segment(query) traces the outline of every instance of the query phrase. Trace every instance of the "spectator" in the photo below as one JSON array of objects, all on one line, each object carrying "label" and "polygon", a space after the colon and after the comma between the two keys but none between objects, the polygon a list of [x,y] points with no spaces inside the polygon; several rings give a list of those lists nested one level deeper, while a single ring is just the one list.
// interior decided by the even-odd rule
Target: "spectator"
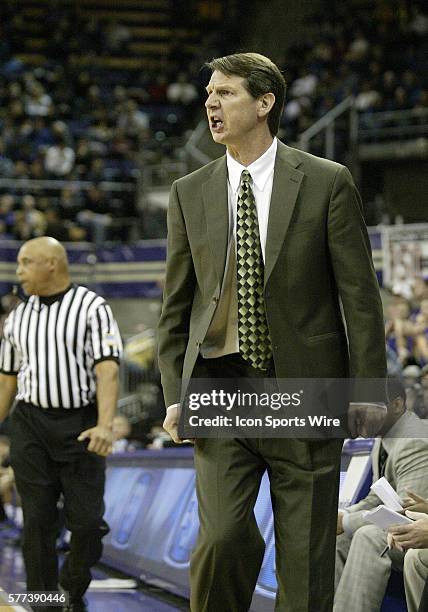
[{"label": "spectator", "polygon": [[27,163],[21,160],[15,162],[14,178],[19,180],[20,179],[28,179],[30,175],[29,174],[29,167]]},{"label": "spectator", "polygon": [[36,206],[36,200],[32,195],[26,194],[22,200],[22,206],[20,210],[16,212],[14,230],[14,235],[20,240],[27,240],[44,234],[46,223],[44,215]]},{"label": "spectator", "polygon": [[61,218],[58,209],[51,207],[46,210],[45,215],[45,220],[46,224],[44,233],[48,236],[54,238],[59,241],[63,242],[67,242],[70,238],[68,228],[67,226]]},{"label": "spectator", "polygon": [[421,369],[420,382],[423,388],[428,390],[428,365],[426,365]]},{"label": "spectator", "polygon": [[385,327],[385,332],[387,344],[397,355],[402,365],[408,365],[413,359],[414,342],[413,329],[413,325],[410,319],[410,303],[404,298],[400,296],[394,296],[391,304],[388,308],[388,317]]},{"label": "spectator", "polygon": [[378,91],[374,88],[372,83],[368,80],[363,82],[360,93],[356,96],[355,103],[356,108],[360,111],[364,111],[373,110],[376,106],[380,99],[380,95]]},{"label": "spectator", "polygon": [[5,194],[0,197],[0,220],[3,221],[5,228],[5,232],[13,234],[13,229],[15,222],[15,199],[13,195],[9,194]]},{"label": "spectator", "polygon": [[54,178],[61,178],[69,176],[73,168],[75,159],[75,154],[72,148],[66,145],[66,140],[64,136],[57,136],[56,143],[47,149],[45,160],[45,167],[48,173]]},{"label": "spectator", "polygon": [[405,266],[401,262],[395,266],[394,273],[394,281],[392,285],[392,294],[403,297],[408,300],[410,300],[412,296],[412,283]]},{"label": "spectator", "polygon": [[49,115],[52,107],[52,102],[51,98],[44,90],[40,83],[34,82],[30,87],[25,106],[25,112],[30,116],[45,117]]},{"label": "spectator", "polygon": [[62,218],[68,220],[74,220],[77,214],[82,208],[83,202],[83,198],[78,188],[70,185],[65,187],[61,190],[58,205]]},{"label": "spectator", "polygon": [[35,159],[31,164],[29,170],[29,178],[33,180],[42,180],[46,179],[43,162],[41,159]]},{"label": "spectator", "polygon": [[96,149],[100,153],[106,150],[106,146],[112,137],[114,130],[110,126],[103,113],[100,113],[100,116],[97,117],[95,122],[89,127],[87,131],[87,135],[92,141],[89,150],[93,153]]},{"label": "spectator", "polygon": [[421,369],[416,365],[410,365],[404,368],[402,373],[403,379],[403,383],[406,390],[414,387],[414,385],[419,383],[421,373]]},{"label": "spectator", "polygon": [[415,319],[414,329],[415,337],[415,353],[418,360],[422,365],[428,364],[428,295],[424,296],[420,302],[420,310]]},{"label": "spectator", "polygon": [[113,453],[122,452],[132,452],[143,446],[138,440],[130,440],[132,429],[131,425],[127,417],[122,414],[117,414],[113,420],[113,427],[112,431],[113,435]]},{"label": "spectator", "polygon": [[37,116],[33,119],[32,124],[31,142],[33,149],[33,155],[37,155],[40,150],[52,144],[53,144],[54,140],[52,130],[48,125],[46,119],[42,116]]},{"label": "spectator", "polygon": [[104,159],[100,157],[96,157],[91,160],[89,169],[86,174],[85,179],[94,183],[98,183],[106,180],[106,171]]},{"label": "spectator", "polygon": [[138,106],[135,100],[127,100],[124,104],[124,108],[119,114],[117,121],[117,126],[121,132],[127,136],[141,140],[149,127],[149,120],[147,115],[138,109]]},{"label": "spectator", "polygon": [[176,81],[172,82],[167,88],[166,94],[168,101],[175,104],[180,103],[186,106],[190,105],[198,99],[198,93],[194,84],[189,81],[185,72],[179,72]]},{"label": "spectator", "polygon": [[[79,176],[86,176],[90,166],[93,156],[93,147],[87,138],[82,138],[78,140],[76,147],[76,159],[75,157],[76,168]],[[105,149],[103,144],[103,149]]]},{"label": "spectator", "polygon": [[86,191],[85,198],[84,209],[77,214],[77,219],[80,225],[88,231],[91,238],[96,244],[100,244],[106,240],[108,235],[108,229],[111,225],[112,221],[112,217],[110,213],[110,208],[104,193],[98,185],[93,185]]},{"label": "spectator", "polygon": [[0,175],[5,178],[11,177],[13,174],[13,164],[12,160],[8,157],[6,147],[4,140],[0,137]]},{"label": "spectator", "polygon": [[168,85],[168,79],[165,73],[160,72],[148,83],[147,88],[148,93],[150,97],[150,101],[153,103],[164,103],[166,100],[166,92]]},{"label": "spectator", "polygon": [[316,74],[310,72],[306,66],[303,66],[299,72],[299,77],[294,80],[291,88],[290,89],[290,95],[292,98],[309,97],[314,95],[319,80]]},{"label": "spectator", "polygon": [[118,414],[114,417],[113,422],[112,430],[113,438],[113,453],[122,452],[126,452],[128,445],[128,439],[127,439],[131,432],[131,426],[127,418],[123,415]]},{"label": "spectator", "polygon": [[428,284],[426,280],[421,276],[417,276],[413,279],[412,294],[412,298],[411,296],[412,304],[413,308],[419,310],[420,306],[421,300],[428,297]]},{"label": "spectator", "polygon": [[168,447],[173,447],[177,445],[172,441],[170,436],[163,428],[161,423],[156,423],[151,426],[150,431],[147,438],[152,441],[146,445],[146,449],[157,450]]},{"label": "spectator", "polygon": [[112,19],[108,23],[105,29],[105,40],[106,44],[105,49],[106,53],[114,55],[121,55],[127,52],[128,45],[132,37],[132,34],[129,28],[122,23],[119,23]]},{"label": "spectator", "polygon": [[428,34],[428,18],[427,14],[422,12],[421,8],[415,4],[411,7],[412,17],[410,24],[410,29],[422,38]]},{"label": "spectator", "polygon": [[358,30],[354,38],[349,47],[348,52],[346,58],[350,63],[359,63],[364,61],[369,52],[370,45],[362,30]]},{"label": "spectator", "polygon": [[7,227],[4,221],[0,219],[0,240],[13,240],[14,238],[13,234],[9,233],[8,232]]}]

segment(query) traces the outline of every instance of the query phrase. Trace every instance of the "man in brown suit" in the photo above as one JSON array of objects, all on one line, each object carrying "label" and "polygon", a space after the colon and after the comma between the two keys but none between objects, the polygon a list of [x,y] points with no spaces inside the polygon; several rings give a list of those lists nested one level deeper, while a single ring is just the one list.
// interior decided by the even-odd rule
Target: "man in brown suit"
[{"label": "man in brown suit", "polygon": [[[386,368],[382,308],[359,196],[348,170],[342,165],[290,148],[276,139],[285,93],[285,82],[279,70],[268,58],[251,52],[214,59],[209,65],[213,73],[207,87],[206,107],[211,134],[216,142],[226,145],[227,155],[173,183],[168,214],[168,256],[163,308],[159,326],[159,362],[167,410],[164,426],[176,442],[181,380],[197,376],[219,378],[252,377],[384,377]],[[283,612],[328,612],[332,611],[337,503],[341,440],[255,439],[223,439],[219,438],[196,439],[195,452],[200,530],[191,563],[191,608],[193,612],[244,612],[248,610],[264,554],[264,543],[257,526],[253,510],[263,472],[268,470],[274,514],[278,587],[276,610]],[[379,406],[357,404],[352,407],[350,425],[353,433],[367,433],[371,412],[383,411]],[[251,299],[241,270],[250,260],[259,262],[251,268]],[[346,322],[346,334],[340,305],[341,301]],[[253,249],[251,259],[245,248]],[[252,231],[244,229],[248,220]]]}]

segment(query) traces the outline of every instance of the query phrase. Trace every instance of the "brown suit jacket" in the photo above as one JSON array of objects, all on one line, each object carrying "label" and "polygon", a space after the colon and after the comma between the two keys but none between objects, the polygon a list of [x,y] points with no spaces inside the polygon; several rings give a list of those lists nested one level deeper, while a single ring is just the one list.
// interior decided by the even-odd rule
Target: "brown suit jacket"
[{"label": "brown suit jacket", "polygon": [[[348,169],[340,164],[291,148],[278,141],[269,217],[265,261],[265,302],[277,377],[314,377],[383,377],[386,371],[385,344],[382,307],[359,195]],[[217,305],[225,268],[229,217],[228,208],[226,156],[174,182],[172,186],[168,214],[168,254],[163,306],[158,331],[159,361],[166,406],[180,401],[180,379],[190,379],[202,343]],[[341,302],[346,323],[346,333],[341,310]]]}]

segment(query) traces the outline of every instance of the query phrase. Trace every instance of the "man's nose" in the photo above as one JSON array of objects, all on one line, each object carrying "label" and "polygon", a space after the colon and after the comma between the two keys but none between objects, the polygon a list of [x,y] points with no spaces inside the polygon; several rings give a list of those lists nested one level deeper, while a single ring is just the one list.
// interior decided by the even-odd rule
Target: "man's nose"
[{"label": "man's nose", "polygon": [[207,109],[216,108],[218,105],[218,99],[216,95],[210,94],[207,99],[205,103],[205,105]]}]

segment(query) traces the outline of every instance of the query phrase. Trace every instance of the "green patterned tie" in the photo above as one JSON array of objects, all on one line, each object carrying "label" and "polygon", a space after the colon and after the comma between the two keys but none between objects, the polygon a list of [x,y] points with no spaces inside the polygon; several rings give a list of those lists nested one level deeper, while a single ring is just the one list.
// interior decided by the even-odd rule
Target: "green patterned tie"
[{"label": "green patterned tie", "polygon": [[253,367],[259,369],[268,369],[271,360],[272,351],[264,304],[263,290],[264,282],[264,267],[261,248],[257,213],[254,195],[250,185],[251,177],[248,171],[244,170],[241,175],[237,204],[237,227],[236,231],[237,247],[237,278],[238,300],[238,326],[239,350],[242,357]]}]

